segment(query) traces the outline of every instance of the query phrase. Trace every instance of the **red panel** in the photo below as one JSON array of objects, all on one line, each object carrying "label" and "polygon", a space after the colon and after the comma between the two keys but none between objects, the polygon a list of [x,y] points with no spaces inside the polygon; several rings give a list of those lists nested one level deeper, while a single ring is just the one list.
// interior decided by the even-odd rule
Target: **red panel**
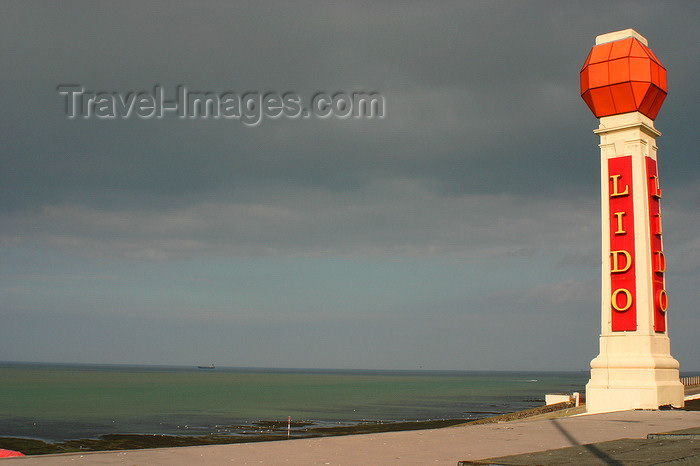
[{"label": "red panel", "polygon": [[631,46],[630,53],[630,57],[639,57],[648,58],[648,54],[646,52],[646,47],[637,39],[633,37],[633,42]]},{"label": "red panel", "polygon": [[642,102],[639,106],[639,111],[644,114],[648,115],[651,108],[657,95],[660,92],[657,86],[651,85]]},{"label": "red panel", "polygon": [[598,45],[592,49],[591,54],[590,64],[599,63],[607,61],[609,57],[612,46],[612,43],[608,43],[604,44]]},{"label": "red panel", "polygon": [[588,66],[589,84],[590,88],[595,88],[605,86],[608,84],[608,67],[607,63],[599,63],[595,64],[591,64]]},{"label": "red panel", "polygon": [[[665,259],[663,255],[662,242],[662,231],[660,211],[660,198],[661,192],[658,183],[657,163],[650,157],[645,157],[646,167],[649,211],[652,269],[653,303],[654,327],[656,332],[666,332],[666,316],[667,298],[665,295],[664,283]],[[658,189],[658,196],[655,195]]]},{"label": "red panel", "polygon": [[615,107],[616,113],[626,113],[635,111],[637,107],[632,89],[631,83],[629,82],[619,84],[611,85],[610,88]]},{"label": "red panel", "polygon": [[630,71],[629,60],[626,58],[620,58],[622,59],[613,60],[608,62],[609,70],[608,72],[609,76],[609,84],[613,84],[625,82],[630,82]]},{"label": "red panel", "polygon": [[613,158],[608,160],[608,178],[610,217],[609,221],[610,241],[611,312],[611,331],[635,331],[637,326],[636,287],[635,279],[636,275],[635,256],[632,169],[632,156],[627,156]]},{"label": "red panel", "polygon": [[667,81],[667,73],[666,69],[662,66],[661,65],[660,76],[660,89],[665,92],[666,94],[668,90]]},{"label": "red panel", "polygon": [[594,109],[594,104],[591,95],[591,91],[589,90],[582,94],[583,99],[589,107],[590,109]]},{"label": "red panel", "polygon": [[650,88],[650,83],[642,82],[630,82],[635,99],[635,103],[638,109]]},{"label": "red panel", "polygon": [[599,118],[602,116],[615,115],[615,110],[614,103],[612,99],[612,95],[609,87],[602,87],[598,88],[590,89],[591,96],[594,106],[593,113]]},{"label": "red panel", "polygon": [[580,74],[580,91],[582,95],[590,88],[589,81],[589,72],[588,67],[584,67]]},{"label": "red panel", "polygon": [[655,119],[665,99],[667,94],[660,90],[657,95],[647,115],[650,119]]},{"label": "red panel", "polygon": [[653,62],[651,64],[651,82],[658,87],[660,87],[660,67],[657,63]]},{"label": "red panel", "polygon": [[629,59],[630,65],[630,76],[633,81],[638,81],[651,82],[651,61],[647,58],[640,58],[630,57]]},{"label": "red panel", "polygon": [[608,59],[613,60],[629,56],[630,49],[632,44],[632,37],[627,39],[620,40],[618,41],[612,42],[612,46],[610,54]]}]

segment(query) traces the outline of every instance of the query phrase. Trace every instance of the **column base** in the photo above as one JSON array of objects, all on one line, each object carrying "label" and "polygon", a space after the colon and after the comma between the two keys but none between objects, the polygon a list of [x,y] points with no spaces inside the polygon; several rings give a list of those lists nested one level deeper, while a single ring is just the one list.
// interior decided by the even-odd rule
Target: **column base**
[{"label": "column base", "polygon": [[662,406],[671,406],[679,408],[684,406],[684,389],[680,382],[671,382],[648,386],[626,387],[598,387],[589,383],[586,387],[586,412],[590,414],[639,409],[648,409],[655,410]]},{"label": "column base", "polygon": [[613,355],[599,356],[591,362],[591,378],[586,387],[586,409],[589,414],[638,409],[658,409],[662,406],[684,407],[684,388],[679,379],[678,362],[669,355]]}]

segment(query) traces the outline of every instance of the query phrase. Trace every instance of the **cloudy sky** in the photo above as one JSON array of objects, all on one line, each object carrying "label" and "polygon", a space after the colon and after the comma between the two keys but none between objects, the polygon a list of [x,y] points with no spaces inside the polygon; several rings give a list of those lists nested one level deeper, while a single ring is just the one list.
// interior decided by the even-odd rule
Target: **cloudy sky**
[{"label": "cloudy sky", "polygon": [[[655,123],[664,136],[658,139],[672,351],[684,371],[700,370],[697,337],[700,332],[700,179],[697,78],[700,74],[700,5],[692,2],[166,2],[70,2],[2,1],[0,11],[0,360],[59,362],[325,368],[585,370],[597,351],[600,324],[600,162],[595,119],[579,95],[578,73],[598,34],[632,27],[642,34],[668,70],[669,95]],[[306,105],[316,93],[376,92],[385,99],[384,118],[268,118],[251,127],[239,119],[189,118],[69,118],[56,86],[68,84],[124,96],[161,86],[167,99],[175,99],[178,84],[194,91],[221,93],[297,93]]]}]

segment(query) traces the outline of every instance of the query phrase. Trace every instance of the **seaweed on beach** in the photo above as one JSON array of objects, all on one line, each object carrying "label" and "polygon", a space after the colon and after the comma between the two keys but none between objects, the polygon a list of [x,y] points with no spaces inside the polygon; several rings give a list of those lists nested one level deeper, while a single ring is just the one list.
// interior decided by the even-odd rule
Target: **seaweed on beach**
[{"label": "seaweed on beach", "polygon": [[219,433],[197,436],[191,436],[160,434],[108,434],[93,438],[75,439],[52,443],[35,439],[0,437],[0,448],[19,451],[27,455],[37,455],[63,453],[114,450],[120,450],[226,444],[283,440],[290,438],[294,439],[400,431],[444,428],[459,425],[510,421],[566,409],[571,407],[574,403],[560,403],[555,405],[544,406],[523,411],[478,420],[460,419],[445,419],[418,421],[355,421],[351,423],[339,425],[318,425],[311,421],[295,421],[290,423],[291,431],[289,437],[287,431],[288,421],[258,421],[248,426],[217,426],[223,428],[229,428],[235,432],[225,434]]},{"label": "seaweed on beach", "polygon": [[252,423],[255,426],[276,430],[283,429],[287,429],[289,424],[292,428],[300,428],[315,424],[310,421],[257,421]]},{"label": "seaweed on beach", "polygon": [[5,437],[0,437],[0,448],[19,451],[26,455],[38,455],[95,451],[139,449],[230,444],[235,443],[280,440],[287,438],[285,434],[259,435],[255,437],[243,438],[236,436],[215,435],[197,436],[187,436],[156,434],[107,434],[94,439],[76,439],[53,443],[44,442],[43,440]]},{"label": "seaweed on beach", "polygon": [[58,445],[34,439],[7,437],[0,437],[0,449],[6,449],[21,452],[26,455],[37,455],[59,453],[63,453],[67,451],[62,449]]},{"label": "seaweed on beach", "polygon": [[306,429],[306,432],[323,436],[347,435],[352,434],[362,434],[398,431],[433,429],[453,426],[466,423],[467,419],[443,419],[441,420],[411,421],[401,422],[384,422],[380,421],[372,422],[364,422],[353,425],[325,427],[315,427]]},{"label": "seaweed on beach", "polygon": [[[21,452],[27,455],[39,455],[63,453],[97,451],[213,445],[282,440],[287,439],[287,422],[277,421],[260,421],[232,435],[220,434],[212,434],[200,436],[191,436],[156,434],[108,434],[95,438],[75,439],[52,443],[40,440],[8,437],[0,437],[0,447]],[[291,436],[296,439],[303,438],[332,436],[437,428],[464,423],[463,419],[441,420],[402,422],[372,422],[368,421],[350,425],[315,427],[313,422],[299,420],[291,424],[294,429]]]}]

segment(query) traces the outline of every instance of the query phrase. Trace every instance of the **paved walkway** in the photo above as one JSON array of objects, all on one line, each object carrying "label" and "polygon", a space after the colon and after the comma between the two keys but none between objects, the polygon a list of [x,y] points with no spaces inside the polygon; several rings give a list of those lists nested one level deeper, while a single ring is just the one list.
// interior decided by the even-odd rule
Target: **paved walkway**
[{"label": "paved walkway", "polygon": [[632,411],[552,419],[526,420],[503,423],[453,427],[440,429],[267,442],[225,445],[54,455],[14,458],[0,460],[0,466],[18,465],[79,464],[101,465],[106,464],[152,465],[195,464],[233,464],[300,465],[321,464],[344,465],[431,464],[456,466],[459,461],[500,457],[622,439],[646,439],[648,434],[700,427],[700,411],[674,411]]},{"label": "paved walkway", "polygon": [[649,434],[648,439],[624,439],[524,454],[481,460],[460,462],[460,466],[477,465],[520,466],[536,465],[540,466],[559,465],[643,465],[647,466],[662,465],[700,465],[700,427],[656,434]]}]

